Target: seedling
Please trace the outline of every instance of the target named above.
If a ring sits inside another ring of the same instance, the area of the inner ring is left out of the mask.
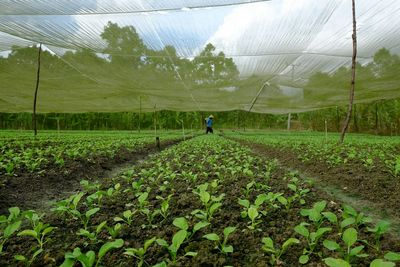
[[[371,221],[373,220],[369,217],[365,216],[363,212],[358,213],[355,209],[348,205],[343,205],[343,218],[345,218],[345,220],[340,224],[342,224],[341,228],[343,228],[348,225],[353,224],[355,224],[356,228],[358,228],[362,225],[373,222]]]
[[[326,233],[331,231],[333,229],[324,227],[320,228],[315,232],[311,232],[305,227],[310,225],[309,224],[304,222],[300,223],[302,224],[297,225],[294,229],[297,233],[301,235],[307,240],[308,246],[307,248],[304,248],[302,257],[301,255],[298,261],[302,264],[306,264],[309,260],[309,255],[310,255],[315,252],[314,251],[321,237]]]
[[[60,267],[73,267],[75,263],[75,262],[79,261],[82,265],[84,267],[89,267],[98,266],[103,258],[107,252],[113,249],[117,249],[122,247],[124,242],[122,239],[117,239],[117,240],[103,244],[97,254],[97,262],[96,259],[96,253],[93,251],[89,251],[84,254],[85,253],[82,253],[80,248],[75,248],[73,252],[69,252],[65,254],[65,259],[63,263]]]
[[[125,255],[132,256],[138,259],[139,260],[137,264],[138,267],[142,267],[145,261],[145,255],[149,247],[155,242],[156,238],[156,237],[151,238],[153,239],[146,240],[143,247],[141,248],[127,248],[124,253]]]
[[[200,210],[198,209],[193,211],[191,214],[196,216],[198,218],[205,221],[210,222],[211,219],[216,210],[220,208],[223,204],[221,202],[225,195],[223,194],[217,197],[216,196],[212,196],[207,190],[209,183],[204,183],[206,184],[199,185],[196,190],[193,190],[193,193],[197,194],[200,198],[200,200],[204,206],[204,210]]]
[[[189,240],[193,237],[195,233],[201,229],[210,225],[210,223],[204,221],[196,223],[193,227],[193,231],[189,231],[189,225],[187,221],[184,217],[180,217],[175,219],[174,218],[173,225],[174,225],[182,230],[188,231],[187,232],[187,238],[185,239]]]
[[[34,261],[35,261],[36,257],[42,253],[43,251],[43,249],[37,249],[32,255],[29,259],[22,255],[15,255],[14,258],[16,260],[24,263],[25,266],[31,266]]]
[[[3,248],[4,245],[11,236],[17,231],[18,231],[21,225],[22,221],[19,219],[20,215],[20,209],[17,207],[8,208],[9,214],[8,218],[4,215],[0,216],[0,225],[2,232],[0,238],[0,255],[1,255]]]
[[[296,244],[299,244],[300,242],[298,239],[294,238],[290,238],[285,241],[280,249],[279,248],[275,248],[273,241],[270,237],[264,237],[262,240],[263,244],[262,249],[266,252],[272,255],[271,256],[270,264],[274,266],[281,265],[282,263],[280,259],[282,255],[286,252],[289,247]]]
[[[172,240],[172,244],[168,244],[166,240],[162,239],[156,239],[157,244],[167,249],[170,255],[173,264],[174,263],[175,263],[177,259],[177,255],[180,248],[182,244],[185,240],[187,238],[188,232],[185,230],[180,230],[173,236]],[[193,257],[197,255],[197,253],[193,252],[188,252],[183,256],[191,256]]]
[[[159,211],[160,215],[162,216],[165,221],[169,215],[169,203],[172,196],[172,194],[171,194],[166,198],[164,198],[160,196],[156,196],[157,199],[163,200],[161,204],[161,207]]]
[[[339,244],[334,241],[330,240],[324,240],[323,245],[329,250],[334,251],[338,251],[341,255],[344,261],[351,263],[352,258],[355,257],[366,257],[369,255],[360,253],[364,248],[365,247],[361,245],[353,248],[351,247],[357,242],[358,236],[357,230],[353,228],[349,228],[344,231],[342,238],[343,241],[346,246],[346,247],[342,249]]]
[[[375,239],[375,248],[379,253],[381,249],[380,239],[381,240],[383,234],[384,234],[388,231],[390,227],[390,223],[386,221],[379,221],[377,225],[373,228],[368,227],[367,230],[370,232],[374,233]]]
[[[213,233],[207,234],[202,237],[205,238],[211,241],[214,241],[216,244],[215,248],[219,250],[222,253],[226,255],[230,253],[233,253],[233,246],[231,245],[227,245],[227,242],[230,234],[234,232],[236,229],[236,227],[225,227],[223,231],[224,237],[222,243],[220,238],[217,234]]]
[[[133,215],[134,215],[136,211],[134,212],[131,211],[131,210],[127,210],[123,212],[122,217],[118,217],[118,216],[114,218],[114,221],[117,222],[123,222],[129,225],[130,226],[133,220]]]
[[[43,249],[43,245],[49,241],[47,237],[47,235],[53,231],[56,227],[52,227],[48,224],[44,224],[43,222],[38,222],[34,228],[30,229],[24,230],[18,233],[18,236],[30,236],[36,239],[39,249]]]
[[[253,181],[247,184],[245,189],[243,190],[244,192],[245,197],[248,198],[249,198],[249,195],[252,189],[255,184],[255,182]]]
[[[92,245],[98,243],[98,239],[97,237],[98,235],[101,231],[106,225],[106,223],[108,222],[104,221],[97,226],[95,231],[94,232],[90,232],[87,230],[83,229],[79,229],[78,233],[77,234],[85,237],[89,239]]]
[[[309,209],[302,209],[300,213],[301,213],[302,216],[306,216],[313,222],[317,229],[319,229],[325,218],[322,213],[326,206],[326,201],[321,201],[314,203],[313,208]]]

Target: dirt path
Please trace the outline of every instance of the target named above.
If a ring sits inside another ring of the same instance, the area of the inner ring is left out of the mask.
[[[257,144],[240,140],[235,140],[250,148],[256,155],[271,159],[276,158],[281,166],[290,171],[299,171],[301,177],[313,180],[317,189],[324,192],[331,199],[335,199],[340,202],[345,203],[372,217],[374,221],[385,220],[391,222],[392,232],[400,237],[400,183],[394,183],[389,180],[386,174],[379,169],[369,172],[355,165],[339,166],[336,168],[330,168],[325,164],[321,162],[304,163],[298,159],[296,154],[288,149],[280,149],[261,144]]]
[[[23,210],[29,209],[41,210],[49,206],[49,202],[57,201],[64,198],[72,194],[81,188],[80,181],[84,179],[89,180],[95,180],[113,177],[127,168],[143,160],[152,154],[160,152],[152,143],[137,151],[131,152],[125,148],[121,148],[112,159],[105,157],[97,157],[90,160],[82,159],[76,161],[68,160],[62,168],[55,166],[47,166],[43,174],[33,173],[21,173],[9,180],[6,185],[0,188],[0,214],[6,214],[9,207],[18,206]],[[167,141],[162,143],[161,149],[164,149],[181,141]]]

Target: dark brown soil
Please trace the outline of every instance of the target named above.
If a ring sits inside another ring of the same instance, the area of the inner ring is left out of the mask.
[[[176,217],[187,217],[191,229],[198,219],[189,215],[192,211],[201,207],[200,198],[191,191],[198,185],[218,179],[220,184],[212,194],[216,196],[225,193],[222,206],[215,214],[210,225],[197,232],[190,241],[183,244],[178,254],[177,262],[168,266],[269,266],[269,255],[262,250],[261,237],[271,237],[279,247],[291,236],[301,239],[301,245],[293,246],[282,258],[281,266],[299,266],[298,258],[302,253],[306,241],[292,230],[298,223],[308,220],[300,215],[300,209],[312,206],[314,202],[324,199],[328,202],[326,210],[340,215],[341,203],[316,188],[300,180],[300,188],[309,188],[310,192],[304,199],[306,204],[294,203],[290,209],[268,207],[259,225],[260,231],[247,229],[249,218],[241,218],[240,213],[242,208],[238,203],[239,198],[254,201],[257,195],[271,191],[263,188],[256,188],[250,192],[249,196],[245,198],[244,191],[247,183],[254,181],[261,185],[269,186],[272,192],[281,192],[286,197],[293,195],[287,186],[288,182],[285,178],[288,173],[287,169],[278,166],[272,172],[270,177],[266,177],[267,167],[263,157],[269,155],[259,153],[260,157],[254,157],[248,167],[254,173],[253,177],[239,173],[233,176],[229,170],[220,169],[220,179],[213,170],[213,166],[221,166],[241,167],[241,162],[248,162],[230,152],[228,146],[221,152],[221,156],[214,165],[205,159],[216,153],[209,149],[200,150],[196,155],[170,154],[161,161],[153,160],[145,161],[135,166],[132,179],[136,180],[141,176],[139,171],[154,169],[159,170],[168,165],[177,176],[172,180],[167,179],[165,174],[157,173],[144,180],[144,188],[150,188],[149,199],[149,209],[160,208],[161,201],[156,196],[168,197],[171,193],[170,214],[164,221],[160,215],[154,219],[152,228],[147,222],[147,218],[142,214],[136,213],[131,226],[125,224],[118,238],[124,239],[124,248],[130,247],[137,248],[142,247],[144,242],[152,237],[163,238],[170,243],[177,229],[172,223]],[[50,213],[44,220],[57,228],[51,235],[52,239],[46,246],[45,252],[36,260],[33,266],[58,266],[63,262],[65,253],[79,247],[86,251],[91,250],[98,251],[102,243],[85,245],[86,238],[75,235],[81,226],[78,221],[71,220]],[[126,193],[122,192],[104,200],[101,205],[101,209],[91,220],[92,227],[106,220],[111,225],[115,216],[120,216],[122,212],[128,209],[126,204],[133,204],[137,207],[137,196],[131,191]],[[17,266],[11,256],[19,253],[30,256],[29,250],[34,244],[33,238],[17,237],[8,242],[5,255],[0,260],[0,266]],[[215,233],[222,237],[223,228],[235,225],[236,231],[229,237],[228,244],[233,246],[234,252],[229,255],[220,254],[212,242],[203,238],[204,234]],[[105,266],[137,266],[136,260],[123,254],[124,249],[110,251],[101,263]],[[147,266],[151,266],[169,258],[168,250],[155,244],[146,253]],[[386,234],[381,241],[383,251],[400,251],[400,241]],[[370,256],[364,259],[355,259],[353,266],[367,266],[371,259],[384,256],[371,248],[366,248]],[[359,239],[373,243],[373,236],[365,230],[365,226],[359,226]],[[323,266],[321,257],[313,254],[308,266]],[[192,171],[199,174],[197,180],[190,180],[182,177],[183,172]],[[121,188],[131,188],[131,182],[122,178],[113,181],[121,183]],[[98,238],[105,242],[111,239],[103,229]],[[189,251],[199,252],[197,256],[192,258],[182,256]],[[339,242],[339,235],[334,230],[328,237]],[[316,249],[327,255],[336,256],[326,251],[320,243]],[[103,179],[103,190],[111,185],[111,179]],[[170,182],[164,191],[159,187],[165,180]],[[206,170],[206,172],[200,172],[196,164]],[[324,221],[323,226],[333,226]],[[88,209],[82,205],[81,211]],[[311,230],[316,230],[310,225]]]
[[[64,167],[60,167],[54,164],[49,164],[43,168],[40,172],[30,173],[22,170],[18,172],[12,177],[7,177],[5,184],[0,187],[0,214],[7,214],[9,207],[17,206],[23,209],[33,209],[38,210],[47,205],[47,202],[52,201],[59,200],[74,193],[76,190],[80,189],[80,181],[84,179],[89,180],[95,180],[104,178],[108,176],[111,170],[117,169],[126,164],[132,164],[147,157],[148,155],[159,151],[157,147],[153,144],[149,144],[136,151],[131,151],[123,147],[118,150],[113,158],[109,158],[101,156],[84,159],[83,158],[76,160],[66,159]],[[166,141],[162,143],[162,149],[177,143],[177,141]]]
[[[369,202],[372,207],[376,210],[380,210],[383,217],[387,216],[400,218],[400,179],[395,178],[385,171],[383,164],[377,166],[369,171],[358,162],[350,162],[333,167],[331,167],[324,162],[318,160],[307,162],[302,162],[294,152],[289,149],[283,148],[278,148],[262,144],[258,144],[245,141],[239,141],[243,144],[251,148],[253,152],[259,156],[272,159],[274,158],[278,159],[281,165],[291,169],[300,171],[307,176],[315,178],[320,187],[334,187],[338,191],[348,196]]]

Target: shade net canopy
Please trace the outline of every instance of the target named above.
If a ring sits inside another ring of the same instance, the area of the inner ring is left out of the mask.
[[[352,51],[352,25],[351,0],[272,0],[268,1],[220,0],[73,0],[1,0],[0,8],[0,112],[31,112],[36,81],[38,48],[42,43],[40,82],[37,106],[38,112],[104,112],[169,110],[186,111],[219,111],[240,109],[255,112],[276,113],[300,112],[347,104],[351,77],[350,70]],[[400,97],[400,0],[361,0],[356,2],[358,45],[356,93],[356,103]]]

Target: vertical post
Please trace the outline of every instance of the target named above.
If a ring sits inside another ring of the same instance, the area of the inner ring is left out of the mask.
[[[336,122],[337,130],[339,133],[340,129],[340,122],[339,109],[337,105],[336,107]]]
[[[344,143],[344,138],[348,128],[352,112],[353,105],[354,99],[355,81],[356,75],[356,68],[357,46],[357,28],[356,19],[355,4],[355,0],[352,0],[352,5],[353,27],[353,35],[352,33],[353,45],[352,66],[352,72],[350,92],[349,101],[348,113],[347,114],[344,126],[343,126],[340,139],[340,143]]]
[[[291,113],[288,114],[287,126],[287,130],[290,131],[291,127]]]
[[[41,42],[39,46],[38,57],[38,61],[37,59],[38,64],[37,73],[36,86],[34,96],[33,110],[32,119],[33,128],[34,132],[34,136],[36,137],[37,133],[36,112],[37,95],[39,86],[40,78],[40,68],[41,50],[42,45]]]
[[[327,121],[325,118],[325,143],[327,143],[328,139],[328,130]]]
[[[142,107],[141,100],[141,96],[139,96],[139,117],[138,130],[139,134],[141,131],[141,111]]]
[[[155,134],[156,142],[156,146],[159,150],[161,148],[160,145],[160,139],[158,135],[157,134],[157,113],[156,104],[154,107],[154,126]]]
[[[184,124],[184,120],[182,119],[181,123],[182,121],[182,130],[183,136],[183,140],[185,140],[185,133]]]

